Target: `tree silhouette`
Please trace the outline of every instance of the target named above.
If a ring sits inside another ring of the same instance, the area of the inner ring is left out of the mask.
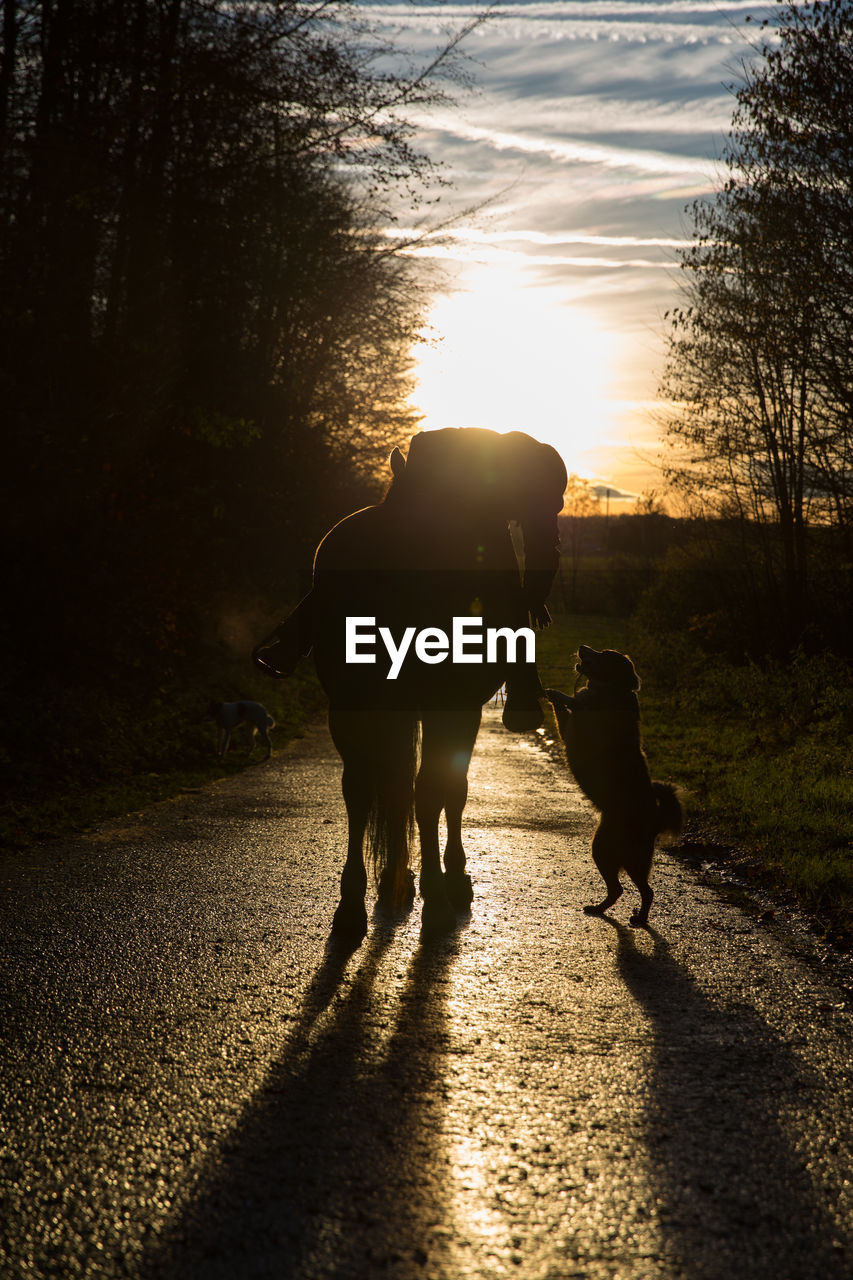
[[[392,250],[382,231],[401,199],[406,207],[425,199],[433,168],[413,147],[407,112],[443,96],[442,77],[453,77],[460,30],[425,67],[401,75],[389,69],[388,48],[358,11],[337,0],[301,3],[290,0],[9,0],[4,4],[0,93],[0,394],[8,427],[5,441],[7,590],[20,604],[28,650],[64,616],[84,638],[74,649],[87,654],[120,623],[161,648],[175,646],[180,621],[217,591],[278,583],[324,528],[373,483],[378,458],[415,424],[408,404],[410,347],[420,322],[424,293],[412,259]]]
[[[669,314],[668,359],[661,386],[667,437],[678,449],[665,466],[669,479],[684,491],[700,495],[718,512],[735,516],[760,536],[765,575],[779,604],[782,634],[792,643],[801,635],[810,615],[816,546],[822,561],[832,556],[837,573],[849,572],[853,510],[851,273],[853,264],[853,7],[848,0],[783,7],[777,41],[762,43],[755,60],[746,67],[724,160],[729,176],[712,201],[693,205],[694,239],[682,256],[684,304]]]

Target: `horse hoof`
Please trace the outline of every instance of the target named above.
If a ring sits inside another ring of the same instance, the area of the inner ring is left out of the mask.
[[[334,915],[331,932],[334,937],[353,946],[358,946],[367,934],[367,914],[363,901],[356,903],[348,902],[342,899]]]
[[[463,873],[455,875],[445,874],[445,891],[450,901],[457,911],[467,911],[473,902],[474,894],[471,876]]]
[[[401,878],[395,880],[394,874],[386,872],[380,878],[378,889],[378,904],[382,910],[390,914],[404,914],[410,911],[414,903],[416,894],[415,885],[415,878],[411,869],[407,869]]]
[[[457,912],[448,899],[444,897],[425,901],[422,914],[422,922],[421,935],[423,940],[428,940],[442,936],[453,930],[457,923]]]

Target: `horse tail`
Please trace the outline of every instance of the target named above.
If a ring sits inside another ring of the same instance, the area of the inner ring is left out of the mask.
[[[367,829],[368,848],[376,882],[380,886],[382,898],[396,910],[411,904],[413,883],[409,871],[410,853],[415,821],[415,781],[418,765],[420,730],[418,719],[399,713],[383,725],[377,725],[377,733],[371,745],[373,785]]]
[[[684,815],[682,805],[676,790],[672,785],[653,780],[652,785],[657,807],[657,834],[665,834],[675,838],[682,832],[684,821]]]

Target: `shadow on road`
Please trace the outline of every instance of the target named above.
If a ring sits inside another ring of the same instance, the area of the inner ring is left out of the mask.
[[[688,1280],[743,1276],[812,1280],[813,1276],[849,1276],[841,1250],[833,1245],[833,1225],[824,1209],[828,1189],[818,1187],[807,1169],[808,1157],[797,1152],[790,1114],[795,1113],[798,1087],[806,1083],[817,1092],[817,1083],[808,1078],[808,1068],[749,1004],[714,1005],[690,974],[674,960],[666,940],[654,930],[636,931],[609,919],[618,934],[617,965],[626,987],[648,1015],[655,1035],[647,1095],[646,1116],[651,1188],[667,1259]]]
[[[145,1279],[195,1280],[367,1276],[391,1267],[416,1270],[427,1261],[429,1242],[449,1216],[442,1150],[443,1089],[447,978],[457,950],[456,937],[415,950],[398,997],[386,993],[375,983],[380,964],[395,935],[391,925],[377,923],[347,990],[343,990],[348,955],[330,946],[308,989],[287,1050],[211,1162],[197,1197],[140,1270]]]

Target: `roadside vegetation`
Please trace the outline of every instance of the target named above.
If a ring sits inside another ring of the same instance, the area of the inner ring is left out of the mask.
[[[562,587],[568,592],[573,566],[564,554],[557,586],[553,625],[537,637],[537,655],[542,683],[572,692],[578,644],[615,648],[630,654],[642,678],[640,698],[644,743],[654,777],[672,782],[684,791],[688,825],[679,849],[807,909],[833,941],[853,945],[853,668],[845,655],[802,647],[786,657],[733,657],[724,643],[713,649],[708,630],[700,626],[697,634],[658,610],[658,582],[645,557],[630,561],[600,545],[603,523],[594,519],[589,533],[599,539],[598,551],[584,556],[584,577],[591,600],[607,600],[611,613],[570,612],[559,604]],[[617,546],[642,516],[623,516],[609,522]],[[672,522],[673,539],[680,542],[686,535],[679,522]],[[665,566],[668,552],[661,547],[659,566]]]
[[[247,650],[232,651],[222,646],[194,655],[190,661],[158,668],[159,684],[129,679],[127,669],[108,673],[97,688],[65,687],[60,679],[42,678],[29,702],[30,716],[14,720],[15,738],[3,746],[4,799],[0,808],[0,846],[21,849],[46,838],[64,835],[226,777],[264,758],[260,745],[249,755],[250,738],[241,726],[234,732],[230,752],[221,760],[216,754],[218,730],[209,713],[209,701],[260,700],[277,722],[270,736],[277,751],[320,715],[326,701],[309,662],[287,681],[273,681],[253,671]]]

